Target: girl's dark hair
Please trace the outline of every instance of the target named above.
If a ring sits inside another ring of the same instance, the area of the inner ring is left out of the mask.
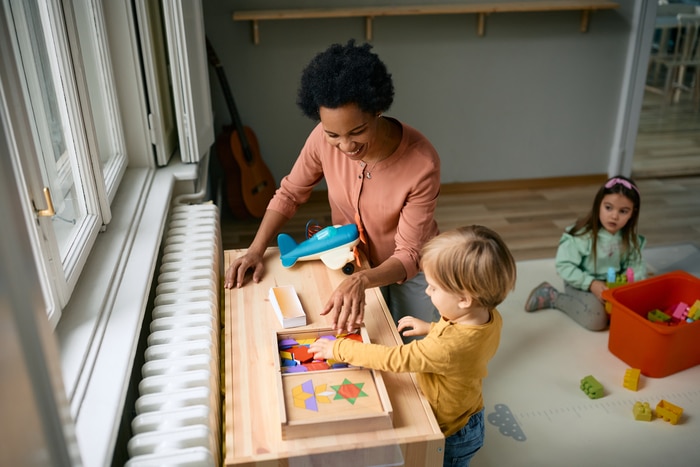
[[[302,72],[297,102],[305,116],[320,121],[319,110],[321,106],[333,109],[354,102],[362,111],[377,114],[388,110],[393,102],[394,90],[392,79],[384,63],[370,50],[372,46],[368,44],[356,46],[353,38],[346,45],[334,44],[324,51],[316,55]]]
[[[598,233],[601,227],[599,213],[603,198],[609,194],[620,194],[633,201],[633,211],[631,217],[621,230],[622,242],[622,257],[631,258],[641,254],[637,233],[637,229],[641,200],[637,184],[631,179],[621,175],[617,175],[607,180],[596,193],[591,210],[587,216],[580,218],[567,232],[573,236],[580,236],[590,233],[592,238],[592,253],[595,266],[597,259],[597,245]]]

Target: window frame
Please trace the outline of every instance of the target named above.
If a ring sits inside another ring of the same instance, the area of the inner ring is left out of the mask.
[[[34,111],[41,115],[41,109],[32,104],[41,100],[30,98],[40,94],[40,78],[34,70],[29,29],[29,4],[21,1],[3,0],[8,14],[8,25],[17,69],[27,81],[20,80],[18,88],[12,90],[22,96],[22,105],[10,109],[10,118],[31,123],[26,126],[16,125],[15,130],[26,133],[22,140],[29,143],[12,155],[24,194],[28,197],[34,212],[27,212],[28,227],[35,232],[32,243],[38,268],[42,273],[40,277],[41,286],[47,305],[47,312],[52,328],[56,327],[74,290],[99,233],[111,219],[110,203],[115,195],[127,164],[126,153],[112,76],[104,77],[100,86],[104,93],[100,96],[90,95],[84,71],[73,1],[49,0],[36,3],[35,12],[39,16],[46,49],[52,53],[48,64],[59,104],[65,144],[64,154],[55,161],[50,161],[54,176],[47,179],[39,161],[47,151],[42,151],[41,132],[31,124],[41,120],[32,116]],[[70,187],[73,194],[82,203],[81,214],[60,250],[55,228],[60,228],[61,217],[57,216],[41,217],[37,212],[48,207],[44,186],[58,186],[69,172],[72,180]],[[92,97],[102,99],[110,109],[103,125],[112,129],[112,146],[116,155],[107,158],[107,179],[103,175],[93,116],[90,107]],[[89,8],[96,8],[88,14],[95,22],[91,28],[94,37],[83,39],[83,43],[92,40],[104,46],[104,20],[98,21],[102,12],[98,3],[87,0]],[[103,50],[105,54],[95,57],[101,69],[110,70],[108,50],[99,46],[92,50]]]
[[[60,415],[67,420],[67,429],[77,437],[81,462],[86,465],[107,465],[112,463],[124,406],[128,399],[138,343],[142,332],[160,247],[170,205],[183,194],[193,203],[203,197],[209,150],[213,141],[213,133],[199,164],[186,164],[173,157],[165,167],[157,167],[155,129],[149,126],[154,112],[162,112],[163,105],[154,106],[144,82],[145,66],[155,66],[167,70],[167,66],[153,63],[145,55],[137,10],[131,0],[86,0],[99,3],[107,19],[104,42],[112,59],[112,69],[117,73],[115,98],[120,113],[127,166],[120,178],[119,188],[108,193],[111,221],[97,237],[84,265],[84,269],[57,323],[52,323],[50,339],[35,344],[56,366],[66,395],[54,394],[64,408]],[[34,254],[25,260],[35,263],[39,282],[51,287],[40,287],[47,309],[59,304],[58,298],[44,292],[59,289],[54,282],[59,279],[39,253],[46,243],[40,227],[50,219],[36,215],[37,210],[46,208],[39,159],[40,150],[31,128],[33,122],[27,110],[24,77],[16,65],[17,49],[8,40],[0,45],[0,122],[9,147],[12,175],[18,186],[15,196],[24,215],[9,221],[15,224],[25,222]],[[73,44],[81,43],[70,32],[77,18],[71,13],[83,0],[51,0],[63,8],[65,25]],[[84,102],[86,88],[81,68],[76,68],[76,88],[83,99],[78,113],[87,125],[91,122],[91,110]],[[9,0],[0,0],[0,37],[11,37]],[[96,146],[88,127],[86,144],[92,151]],[[189,7],[201,8],[201,2],[174,0],[188,3]],[[170,89],[164,89],[159,98],[170,98]],[[160,119],[169,118],[175,121],[174,116],[158,115]],[[162,51],[168,48],[163,38]],[[204,37],[200,46],[204,54]],[[40,301],[38,293],[31,298]],[[70,60],[78,61],[72,54]]]
[[[5,5],[16,65],[21,75],[30,81],[20,81],[17,91],[23,98],[23,105],[11,107],[8,112],[11,119],[30,122],[30,126],[14,128],[26,132],[25,144],[12,158],[20,168],[16,171],[35,211],[27,213],[29,228],[38,231],[32,236],[35,259],[42,273],[40,281],[47,303],[47,312],[52,328],[57,325],[76,285],[99,232],[111,217],[108,192],[94,145],[96,138],[88,103],[90,98],[82,69],[80,50],[71,2],[56,0],[37,2],[35,12],[41,19],[41,29],[47,51],[51,51],[50,65],[52,80],[61,112],[61,121],[65,143],[65,153],[56,160],[55,178],[45,179],[39,162],[42,158],[41,131],[35,133],[31,124],[42,120],[31,115],[42,115],[42,109],[34,106],[38,99],[32,100],[31,95],[40,95],[41,79],[33,70],[34,59],[29,32],[29,4],[21,1],[7,0]],[[60,250],[55,229],[62,220],[59,216],[40,216],[37,212],[48,207],[49,200],[45,198],[44,187],[61,182],[61,173],[71,173],[71,192],[80,199],[84,210],[65,241],[64,252]],[[126,168],[126,157],[114,158],[118,170],[111,169],[117,176],[112,177],[112,191],[116,192],[121,174]],[[118,122],[119,114],[111,115],[112,122]]]

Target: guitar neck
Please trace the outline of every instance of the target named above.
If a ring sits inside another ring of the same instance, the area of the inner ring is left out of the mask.
[[[246,161],[250,163],[253,159],[253,155],[245,133],[243,124],[239,114],[223,68],[208,40],[207,41],[207,50],[210,64],[215,68],[227,105],[230,114],[235,128],[239,137]]]

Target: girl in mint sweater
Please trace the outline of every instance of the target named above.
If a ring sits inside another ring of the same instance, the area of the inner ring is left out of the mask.
[[[608,180],[597,192],[591,212],[564,232],[560,240],[555,260],[557,272],[564,282],[564,292],[559,291],[546,281],[531,291],[524,308],[529,312],[547,308],[555,308],[561,310],[586,329],[597,331],[605,329],[608,324],[608,316],[604,308],[602,292],[608,288],[606,284],[610,267],[616,274],[626,274],[629,267],[633,270],[635,281],[646,278],[646,269],[642,254],[646,238],[636,233],[640,207],[640,195],[638,187],[631,179],[618,175]]]

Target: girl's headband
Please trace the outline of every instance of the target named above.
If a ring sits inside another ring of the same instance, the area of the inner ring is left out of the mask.
[[[633,184],[626,180],[621,178],[616,177],[607,181],[604,186],[609,189],[618,184],[622,185],[628,189],[636,191],[639,196],[640,194],[639,189]]]

